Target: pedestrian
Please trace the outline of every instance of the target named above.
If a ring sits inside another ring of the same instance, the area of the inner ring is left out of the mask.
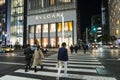
[[[86,43],[83,43],[82,46],[83,46],[84,54],[86,54],[87,47]]]
[[[74,49],[76,54],[77,54],[78,48],[77,44],[76,46],[75,44]]]
[[[26,63],[25,68],[25,72],[28,72],[28,67],[30,70],[31,66],[31,62],[33,54],[33,53],[31,49],[29,43],[24,50],[25,58]]]
[[[70,47],[70,51],[72,55],[73,54],[74,48],[72,44]]]
[[[40,51],[40,46],[37,46],[37,50],[36,48],[33,55],[33,60],[34,72],[37,72],[37,66],[41,66],[41,69],[43,69],[42,58],[43,60],[44,56],[41,50]]]
[[[57,57],[59,65],[58,68],[57,78],[58,80],[61,72],[61,70],[64,64],[64,76],[67,77],[67,71],[68,57],[68,51],[66,47],[66,43],[64,42],[63,41],[62,46],[63,47],[59,48],[58,53],[58,57]]]

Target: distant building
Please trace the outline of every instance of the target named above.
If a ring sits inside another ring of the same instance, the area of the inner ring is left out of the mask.
[[[7,29],[6,28],[7,26],[7,22],[6,24],[7,20],[7,13],[6,15],[7,11],[6,4],[7,6],[6,0],[0,0],[0,44],[1,44],[5,45],[7,40],[6,39],[6,34],[5,36],[6,32]]]
[[[66,42],[69,47],[72,44],[77,44],[78,40],[80,36],[80,30],[78,24],[77,17],[77,0],[28,0],[28,4],[27,27],[28,32],[27,41],[32,45],[34,45],[36,40],[38,41],[39,45],[43,46],[44,47],[54,47],[61,46],[61,44],[64,40]],[[63,27],[64,25],[64,29]]]
[[[109,19],[108,6],[108,0],[101,0],[102,2],[101,6],[101,10],[102,24],[102,35],[109,35],[110,34],[109,29]]]
[[[112,36],[116,36],[118,40],[119,38],[120,40],[120,1],[118,0],[109,0],[108,5],[109,3],[108,7],[109,5],[109,17],[110,31],[110,35]]]

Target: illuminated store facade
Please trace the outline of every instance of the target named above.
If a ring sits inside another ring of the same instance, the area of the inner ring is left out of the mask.
[[[6,21],[5,23],[6,19],[6,0],[0,0],[0,44],[5,45],[6,43],[5,37],[6,29]]]
[[[56,47],[61,46],[62,41],[63,42],[66,42],[68,47],[69,46],[72,44],[77,44],[78,36],[77,18],[76,0],[28,0],[28,7],[27,24],[27,31],[28,33],[27,40],[29,44],[34,45],[36,39],[37,40],[40,46],[45,47]]]
[[[11,22],[10,35],[10,42],[13,46],[16,42],[19,42],[20,45],[23,45],[23,28],[24,14],[24,0],[11,0]]]

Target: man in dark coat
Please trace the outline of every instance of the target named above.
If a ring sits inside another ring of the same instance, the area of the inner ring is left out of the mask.
[[[28,67],[30,70],[31,66],[31,60],[33,55],[33,51],[31,49],[29,43],[25,49],[24,48],[25,60],[26,61],[25,72],[29,71],[28,70]]]
[[[66,48],[66,43],[64,42],[63,41],[62,45],[61,49],[60,47],[58,53],[58,57],[57,57],[59,65],[58,69],[57,78],[59,78],[60,73],[63,66],[64,66],[64,75],[67,76],[67,68],[68,56],[68,52]]]

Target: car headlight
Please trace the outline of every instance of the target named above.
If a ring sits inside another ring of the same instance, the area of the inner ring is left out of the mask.
[[[6,51],[10,51],[10,49],[6,49]]]

